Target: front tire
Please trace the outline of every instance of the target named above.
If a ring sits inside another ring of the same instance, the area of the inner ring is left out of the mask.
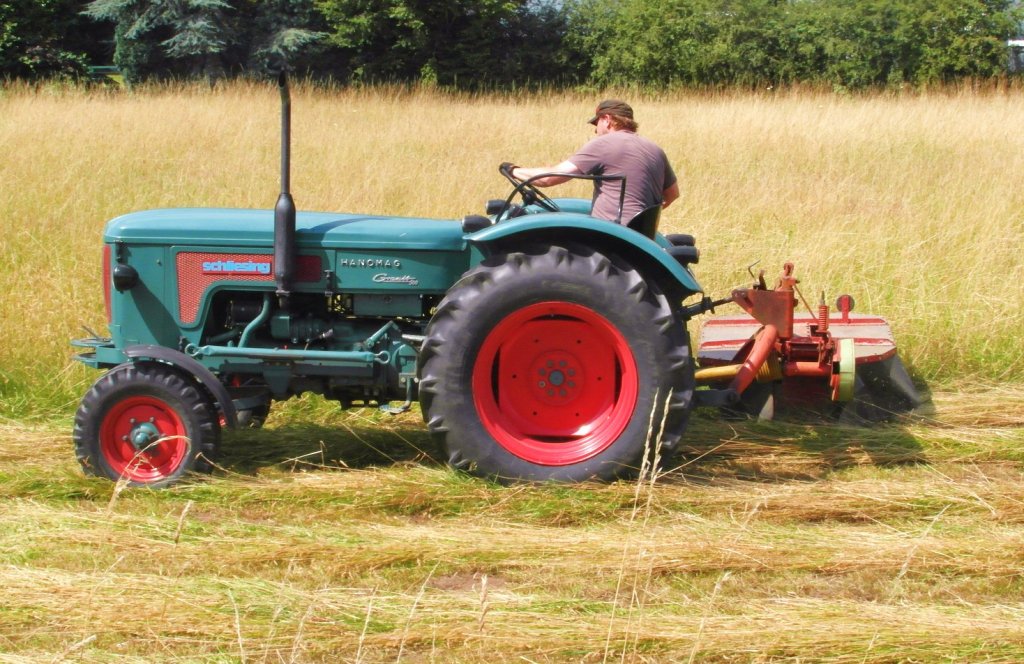
[[[503,479],[581,481],[592,478],[609,480],[634,474],[641,466],[650,443],[661,444],[663,457],[673,449],[685,427],[692,401],[693,375],[685,329],[663,296],[634,269],[609,256],[584,248],[544,247],[521,253],[502,254],[488,258],[454,285],[431,320],[420,359],[420,400],[429,429],[455,467],[480,475]]]
[[[87,474],[101,476],[116,481],[125,480],[129,485],[159,487],[173,483],[190,471],[208,472],[212,469],[211,462],[219,448],[220,428],[217,416],[208,399],[195,384],[169,366],[153,362],[122,364],[101,377],[84,397],[76,414],[73,437],[78,459]]]

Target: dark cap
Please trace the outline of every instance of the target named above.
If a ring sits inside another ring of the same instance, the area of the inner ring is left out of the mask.
[[[588,121],[589,124],[596,125],[599,117],[606,114],[618,116],[627,118],[633,120],[633,110],[625,101],[611,99],[600,102],[595,111],[595,116]]]

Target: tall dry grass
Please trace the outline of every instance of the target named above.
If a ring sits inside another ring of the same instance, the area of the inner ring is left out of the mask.
[[[1024,95],[1009,93],[935,93],[912,96],[846,97],[816,93],[631,96],[643,132],[664,146],[681,176],[683,198],[663,215],[663,230],[693,232],[703,253],[697,277],[716,296],[750,280],[745,268],[758,260],[772,278],[784,260],[795,260],[809,299],[851,292],[862,309],[889,317],[906,361],[920,377],[941,385],[1024,379],[1024,343],[1019,332],[1024,314],[1024,133]],[[80,324],[103,330],[99,274],[100,236],[105,220],[127,211],[162,206],[270,207],[277,196],[278,96],[274,86],[237,83],[211,89],[199,86],[156,88],[135,93],[10,87],[0,91],[0,266],[5,292],[0,308],[0,411],[15,415],[68,413],[92,376],[68,361],[67,339],[82,334]],[[294,92],[293,189],[299,208],[453,218],[481,210],[485,199],[503,196],[509,188],[495,170],[501,160],[533,165],[558,162],[591,136],[584,121],[598,96],[572,94],[464,96],[397,88],[326,90],[300,86]],[[585,187],[567,186],[563,193],[586,195]]]

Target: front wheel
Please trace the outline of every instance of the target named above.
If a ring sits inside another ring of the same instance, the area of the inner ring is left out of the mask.
[[[130,485],[159,487],[172,483],[191,471],[210,472],[211,462],[219,447],[220,428],[216,413],[209,400],[194,384],[169,366],[150,362],[119,365],[101,377],[84,397],[76,414],[73,437],[78,459],[87,474],[102,476],[112,480],[126,480]]]
[[[607,480],[633,474],[658,443],[667,454],[682,435],[692,400],[693,374],[685,330],[662,295],[630,266],[588,249],[553,246],[488,258],[451,289],[429,325],[420,361],[420,397],[427,425],[446,451],[451,464],[479,475],[510,479],[578,481],[594,478]]]

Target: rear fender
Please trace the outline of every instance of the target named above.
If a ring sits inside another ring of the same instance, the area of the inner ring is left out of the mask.
[[[574,242],[619,255],[627,259],[649,278],[655,278],[667,292],[676,292],[684,299],[703,290],[692,273],[664,250],[669,244],[660,235],[653,240],[622,225],[580,214],[563,212],[533,214],[498,223],[466,236],[467,240],[482,253],[489,254],[515,246],[524,246],[536,242],[555,242],[569,238]]]

